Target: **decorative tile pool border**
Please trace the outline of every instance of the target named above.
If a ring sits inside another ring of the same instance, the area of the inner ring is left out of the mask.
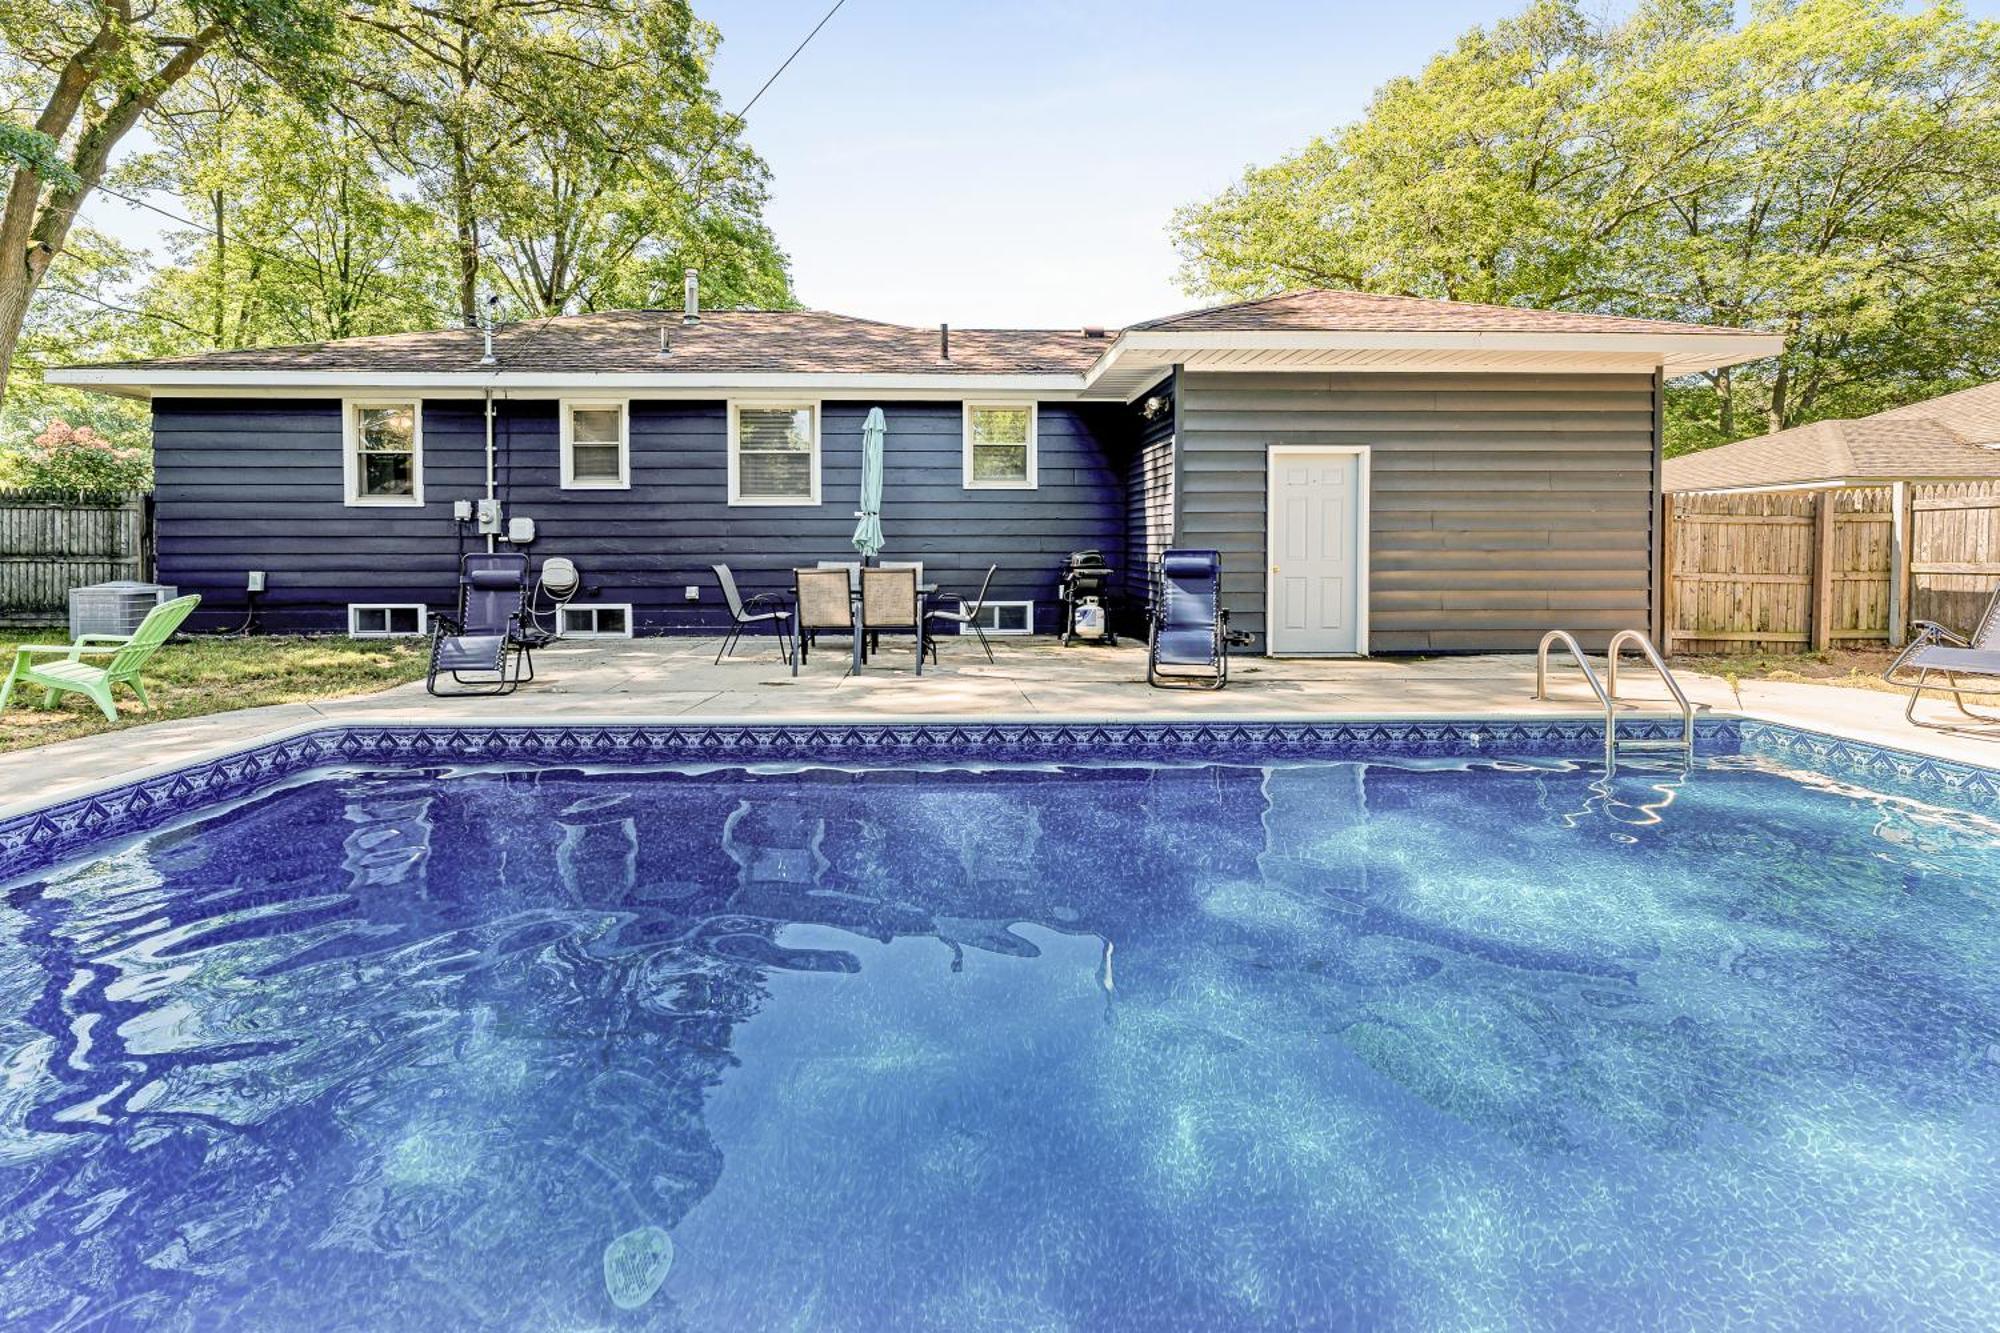
[[[1588,762],[1602,751],[1602,723],[1591,719],[1480,719],[1399,721],[927,722],[902,724],[716,723],[493,725],[485,726],[341,725],[300,733],[0,821],[0,882],[41,870],[97,846],[151,832],[210,806],[236,800],[315,769],[443,767],[471,765],[636,765],[829,763],[1264,762],[1274,760],[1385,758],[1568,757]],[[2000,806],[2000,770],[1938,760],[1775,724],[1735,718],[1705,718],[1696,727],[1703,755],[1751,753],[1922,798],[1980,807]],[[1669,741],[1679,736],[1678,720],[1621,719],[1620,736]]]

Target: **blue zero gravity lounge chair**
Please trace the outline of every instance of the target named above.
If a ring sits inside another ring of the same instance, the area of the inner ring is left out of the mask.
[[[1915,725],[1936,728],[1948,725],[1941,722],[1924,722],[1916,718],[1915,709],[1924,688],[1950,693],[1959,711],[1968,718],[1984,722],[2000,721],[1997,717],[1973,713],[1963,702],[1964,693],[2000,693],[2000,586],[1996,588],[1969,637],[1963,637],[1931,621],[1913,621],[1918,634],[1883,674],[1885,681],[1911,688],[1905,719]],[[1988,677],[1986,683],[1960,686],[1959,675]],[[1926,683],[1933,671],[1945,675],[1947,686]],[[1898,672],[1916,671],[1916,680],[1898,679]]]
[[[531,644],[525,636],[529,561],[527,555],[515,552],[472,553],[463,557],[457,616],[433,616],[433,646],[426,689],[433,695],[458,694],[507,695],[532,676]],[[458,690],[441,691],[438,687],[440,674],[448,674]],[[461,673],[472,673],[491,678],[465,682]]]
[[[1228,684],[1228,613],[1220,605],[1220,555],[1215,550],[1167,550],[1161,555],[1151,616],[1147,676],[1149,685],[1185,684],[1218,690]]]

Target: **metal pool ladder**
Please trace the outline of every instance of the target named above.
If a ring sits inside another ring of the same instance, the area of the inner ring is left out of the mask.
[[[1694,712],[1692,704],[1648,636],[1638,630],[1626,629],[1613,636],[1607,648],[1607,684],[1598,677],[1574,636],[1564,630],[1552,630],[1543,636],[1537,651],[1537,699],[1547,699],[1547,667],[1552,646],[1562,645],[1577,664],[1605,713],[1605,768],[1608,776],[1615,768],[1619,749],[1679,749],[1685,763],[1692,764],[1694,741]],[[1628,644],[1636,649],[1650,662],[1666,686],[1682,717],[1682,735],[1678,741],[1638,738],[1618,739],[1616,723],[1619,663]]]

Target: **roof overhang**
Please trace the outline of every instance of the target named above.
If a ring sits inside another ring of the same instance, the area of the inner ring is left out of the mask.
[[[1754,334],[1452,332],[1448,333],[1130,330],[1122,333],[1084,378],[1090,396],[1130,398],[1145,390],[1176,364],[1190,371],[1252,372],[1459,371],[1488,372],[1663,373],[1670,378],[1778,355],[1784,346],[1780,335]]]
[[[144,365],[63,367],[43,372],[52,383],[141,398],[224,390],[234,393],[408,391],[454,396],[496,392],[647,394],[661,397],[790,392],[822,397],[894,394],[916,398],[993,394],[1130,401],[1177,365],[1192,371],[1308,373],[1315,372],[1663,373],[1672,377],[1778,355],[1784,343],[1778,335],[1742,334],[1449,332],[1445,333],[1131,330],[1121,333],[1087,372],[997,374],[940,370],[915,373],[743,372],[666,371],[630,373],[498,370],[427,371],[160,367]]]

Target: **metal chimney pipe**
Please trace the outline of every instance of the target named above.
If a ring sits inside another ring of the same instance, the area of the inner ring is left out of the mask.
[[[948,323],[940,323],[940,361],[950,361],[949,327]]]
[[[684,270],[684,303],[683,324],[693,324],[699,322],[700,316],[699,289],[699,277],[697,268],[689,267]]]

